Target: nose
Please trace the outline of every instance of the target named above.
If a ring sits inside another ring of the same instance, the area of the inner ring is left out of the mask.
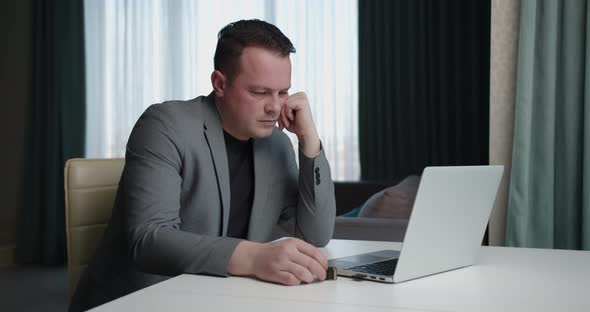
[[[283,103],[282,99],[280,98],[278,94],[273,94],[273,96],[269,98],[269,99],[265,106],[265,112],[270,115],[274,116],[279,114],[281,110]]]

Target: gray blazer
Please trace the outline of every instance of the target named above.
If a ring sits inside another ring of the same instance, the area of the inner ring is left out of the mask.
[[[186,273],[227,276],[227,265],[240,239],[226,237],[230,208],[230,186],[227,157],[223,133],[213,94],[188,101],[167,102],[150,106],[138,120],[130,136],[127,146],[125,167],[120,181],[112,217],[94,257],[79,283],[70,307],[71,312],[85,310],[117,298],[175,275]],[[323,151],[312,160],[299,151],[299,170],[290,141],[284,133],[276,129],[270,137],[253,140],[255,182],[253,204],[249,223],[248,240],[266,242],[285,236],[296,236],[316,246],[325,246],[332,237],[335,219],[335,206],[334,189],[329,166]]]

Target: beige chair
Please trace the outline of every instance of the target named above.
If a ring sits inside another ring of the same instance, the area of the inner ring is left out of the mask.
[[[65,202],[68,268],[69,292],[71,298],[81,275],[91,259],[100,240],[110,218],[115,197],[124,164],[124,159],[69,159],[65,166]]]

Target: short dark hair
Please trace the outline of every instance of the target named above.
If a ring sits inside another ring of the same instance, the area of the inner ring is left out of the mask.
[[[284,57],[296,51],[290,40],[275,26],[267,22],[256,19],[240,20],[229,24],[219,31],[218,36],[218,40],[214,57],[214,69],[222,72],[231,80],[237,72],[239,65],[240,57],[244,48],[249,47],[258,47],[263,48]]]

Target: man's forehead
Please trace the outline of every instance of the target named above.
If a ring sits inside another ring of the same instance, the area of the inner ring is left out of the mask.
[[[240,64],[238,73],[247,85],[254,87],[259,87],[276,90],[288,89],[291,84],[291,64],[289,56],[281,56],[271,51],[266,50],[262,48],[250,47],[244,49],[240,59]]]

